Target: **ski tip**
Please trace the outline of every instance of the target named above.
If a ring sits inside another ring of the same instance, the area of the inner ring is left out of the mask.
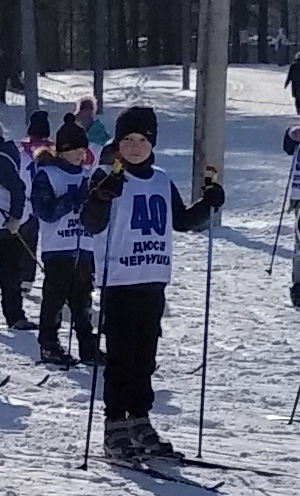
[[[283,421],[288,423],[288,425],[292,425],[295,421],[295,423],[299,423],[300,422],[300,418],[294,419],[293,420],[290,416],[276,415],[271,414],[266,416],[266,419],[270,421]]]
[[[5,386],[10,380],[11,376],[9,375],[5,377],[0,383],[0,388]]]
[[[47,374],[40,382],[36,384],[37,387],[41,387],[47,382],[50,377],[50,374]]]

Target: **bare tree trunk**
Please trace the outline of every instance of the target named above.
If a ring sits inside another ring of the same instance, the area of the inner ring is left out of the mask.
[[[219,181],[222,182],[224,158],[225,138],[226,83],[228,56],[228,40],[229,30],[230,0],[200,0],[200,4],[198,36],[197,81],[195,117],[193,166],[193,183],[192,196],[194,201],[202,196],[202,188],[205,182],[205,170],[208,164],[215,166],[219,174]]]
[[[34,15],[33,0],[21,0],[22,31],[23,49],[23,64],[25,75],[25,104],[26,122],[28,123],[32,113],[39,108],[38,96],[37,77],[36,48]]]
[[[129,5],[130,18],[129,23],[129,32],[131,44],[131,48],[130,49],[131,53],[130,62],[133,67],[139,67],[139,46],[138,44],[139,40],[140,18],[140,4],[139,0],[130,0]]]
[[[191,9],[190,0],[182,0],[182,53],[183,75],[183,90],[190,89],[190,75],[191,53],[190,41],[191,21]]]
[[[232,30],[233,45],[232,56],[232,62],[239,63],[246,63],[248,60],[248,42],[247,38],[248,32],[247,30],[248,26],[248,13],[246,7],[246,0],[235,0],[232,4],[232,17],[233,21]]]
[[[117,0],[117,13],[118,11],[117,17],[118,21],[117,28],[118,52],[118,66],[122,68],[126,68],[128,64],[127,36],[126,13],[124,0]]]
[[[160,61],[161,53],[161,42],[159,26],[159,0],[151,0],[148,4],[149,33],[148,54],[148,61],[149,65],[159,65]]]
[[[289,7],[288,0],[281,0],[281,29],[282,27],[287,38],[288,40],[289,38]],[[283,61],[284,65],[289,63],[289,44],[284,47],[285,52],[284,54]]]
[[[268,55],[268,39],[267,41],[268,33],[269,7],[269,0],[259,0],[259,7],[258,30],[258,34],[259,38],[258,43],[258,56],[259,62],[264,63],[268,63],[269,60]]]
[[[103,113],[103,93],[104,77],[105,53],[105,26],[106,6],[107,8],[106,0],[95,0],[96,4],[95,19],[95,54],[94,61],[95,59],[94,76],[94,94],[97,101],[97,110],[99,114]]]

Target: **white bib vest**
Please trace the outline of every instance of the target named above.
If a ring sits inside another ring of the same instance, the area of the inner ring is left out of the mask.
[[[154,175],[149,179],[142,179],[134,176],[125,171],[125,176],[127,180],[124,184],[122,196],[112,201],[110,244],[109,255],[108,286],[117,286],[158,282],[169,283],[171,275],[172,249],[172,217],[171,194],[171,183],[164,171],[154,166]],[[98,286],[102,286],[105,258],[106,243],[108,231],[108,227],[101,233],[94,236],[94,253],[96,265],[96,277]],[[105,173],[109,173],[104,166]]]
[[[11,195],[9,191],[1,185],[0,184],[0,229],[4,229],[4,224],[8,217],[11,205]],[[19,174],[18,166],[11,156],[4,152],[0,152],[0,159],[2,157],[10,161],[11,163],[14,167],[17,173]],[[4,210],[2,214],[1,210]],[[7,213],[7,218],[6,216]]]
[[[291,194],[290,199],[293,200],[300,200],[300,145],[299,145],[294,155],[293,162],[292,184],[291,189]]]
[[[68,251],[80,249],[91,251],[93,250],[93,242],[92,235],[80,224],[80,212],[73,210],[55,222],[49,223],[40,219],[41,237],[42,252],[64,251]],[[71,174],[55,166],[44,166],[42,169],[47,175],[56,197],[60,197],[72,189],[79,188],[86,174],[83,170],[81,174]]]
[[[33,212],[31,200],[32,186],[33,179],[36,172],[36,163],[28,153],[24,149],[20,153],[21,159],[20,172],[20,176],[23,181],[25,185],[25,194],[26,196],[24,210],[21,223],[26,223],[29,217]]]

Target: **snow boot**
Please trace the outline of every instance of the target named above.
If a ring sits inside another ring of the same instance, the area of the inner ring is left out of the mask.
[[[116,420],[105,419],[104,442],[104,450],[106,457],[111,458],[124,459],[131,458],[135,455],[135,450],[133,445],[131,441],[131,438],[128,427],[128,421],[124,417]]]
[[[97,349],[97,336],[93,335],[91,340],[90,338],[86,341],[79,341],[79,355],[81,363],[88,366],[94,366],[96,361],[98,366],[104,366],[106,363],[106,354],[100,350]]]
[[[290,295],[293,306],[297,309],[300,309],[300,283],[295,283],[290,289]]]
[[[172,444],[168,441],[161,439],[159,435],[152,425],[148,417],[138,417],[130,416],[129,418],[130,424],[129,431],[132,442],[136,449],[141,451],[142,450],[147,454],[151,456],[171,456],[174,452]]]
[[[33,322],[29,321],[26,319],[21,319],[16,322],[11,326],[9,327],[13,330],[28,331],[32,330],[36,330],[38,329],[38,325]]]
[[[63,348],[58,342],[48,342],[43,344],[42,344],[40,349],[41,355],[41,361],[45,363],[51,363],[55,365],[68,366],[73,366],[77,364],[77,360],[67,353]]]

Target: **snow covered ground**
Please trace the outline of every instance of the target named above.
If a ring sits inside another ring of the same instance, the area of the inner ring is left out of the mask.
[[[225,184],[227,201],[223,216],[223,227],[215,230],[210,338],[205,430],[203,449],[205,458],[282,472],[287,475],[269,478],[249,472],[242,473],[192,468],[178,469],[185,477],[210,485],[221,480],[226,482],[223,492],[231,496],[300,496],[299,423],[289,427],[283,422],[268,422],[266,414],[290,415],[300,380],[300,348],[299,315],[292,308],[289,297],[293,243],[293,217],[285,215],[273,277],[269,277],[265,271],[269,263],[291,161],[280,150],[285,127],[296,121],[291,96],[283,88],[286,69],[264,66],[231,66],[228,79],[227,133]],[[9,373],[12,381],[0,391],[0,495],[13,496],[113,496],[207,496],[211,493],[183,485],[157,481],[136,473],[91,461],[88,473],[75,470],[83,459],[89,403],[91,370],[51,371],[47,384],[40,388],[35,386],[47,372],[46,368],[33,366],[38,354],[35,333],[7,333],[2,317],[0,332],[0,381]],[[153,419],[163,435],[172,440],[176,448],[192,456],[197,454],[200,384],[200,374],[189,374],[201,361],[205,295],[207,234],[175,234],[173,283],[168,290],[169,305],[163,323],[164,330],[158,357],[159,368],[154,377],[156,396]],[[122,107],[135,103],[151,104],[157,109],[160,127],[156,162],[167,170],[187,201],[190,194],[194,91],[180,91],[180,68],[166,67],[151,69],[112,71],[106,75],[104,121],[112,131],[114,118]],[[84,72],[51,74],[39,81],[42,108],[49,110],[54,129],[61,123],[63,112],[72,109],[71,101],[92,90],[91,74]],[[0,118],[8,136],[19,139],[25,134],[23,96],[9,94],[9,107],[0,106]],[[91,454],[101,454],[103,424],[102,375],[100,371],[92,439]],[[38,320],[42,278],[39,274],[32,301],[26,300],[27,314]],[[62,339],[66,343],[68,325],[65,321]],[[195,71],[191,78],[195,86]]]

